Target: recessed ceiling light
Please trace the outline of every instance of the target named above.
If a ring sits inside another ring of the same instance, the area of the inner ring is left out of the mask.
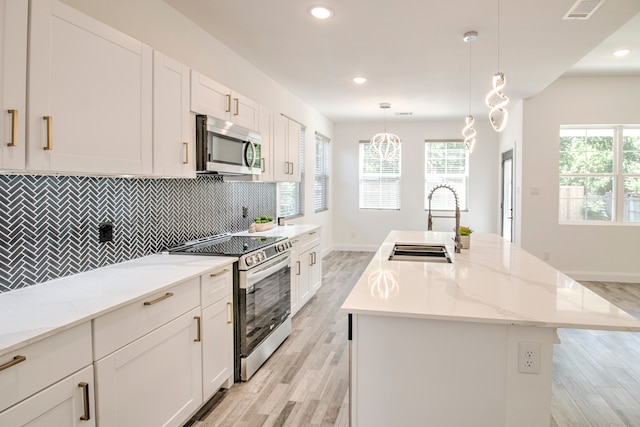
[[[617,49],[614,53],[613,52],[614,56],[621,57],[625,56],[629,54],[631,50],[627,48],[623,48],[621,49]]]
[[[367,78],[365,77],[359,76],[355,76],[357,77],[353,77],[352,80],[354,83],[359,84],[365,83],[367,80]]]
[[[309,10],[312,16],[313,16],[318,19],[327,19],[334,15],[332,10],[325,7],[317,6],[318,7],[313,7]]]

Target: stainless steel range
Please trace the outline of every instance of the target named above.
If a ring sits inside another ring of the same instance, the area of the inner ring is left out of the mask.
[[[198,255],[236,256],[240,258],[234,265],[235,381],[248,380],[291,333],[291,297],[290,292],[291,244],[286,237],[269,237],[233,236],[227,233],[187,242],[181,245],[167,249],[168,253]]]

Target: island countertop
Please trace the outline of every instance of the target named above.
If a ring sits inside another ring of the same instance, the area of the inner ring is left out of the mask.
[[[341,307],[347,313],[421,318],[483,323],[493,323],[547,327],[634,331],[640,331],[640,321],[541,260],[497,235],[474,233],[470,249],[463,249],[461,253],[454,253],[453,233],[426,231],[391,231]],[[453,263],[414,262],[410,261],[390,261],[389,256],[396,242],[407,243],[445,243]]]

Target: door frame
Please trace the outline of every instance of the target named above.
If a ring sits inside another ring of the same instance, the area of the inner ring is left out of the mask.
[[[500,202],[500,225],[501,223],[500,232],[501,236],[504,236],[504,225],[505,211],[504,202],[505,196],[504,192],[506,175],[505,177],[505,162],[511,160],[511,175],[509,178],[511,182],[511,234],[510,242],[514,242],[515,222],[515,207],[514,209],[515,201],[514,182],[515,168],[513,148],[507,151],[502,153],[501,158],[501,186],[500,193],[501,197]]]

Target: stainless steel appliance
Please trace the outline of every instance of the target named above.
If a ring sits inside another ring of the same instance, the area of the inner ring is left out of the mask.
[[[196,115],[196,167],[198,173],[211,173],[235,175],[260,175],[262,166],[261,151],[261,134],[252,130],[240,127],[229,122],[206,115]]]
[[[275,237],[231,236],[228,233],[191,241],[179,246],[168,248],[167,252],[176,254],[238,256],[239,260],[234,265],[234,326],[235,354],[235,381],[247,381],[291,333],[291,281],[291,242],[285,237]]]

